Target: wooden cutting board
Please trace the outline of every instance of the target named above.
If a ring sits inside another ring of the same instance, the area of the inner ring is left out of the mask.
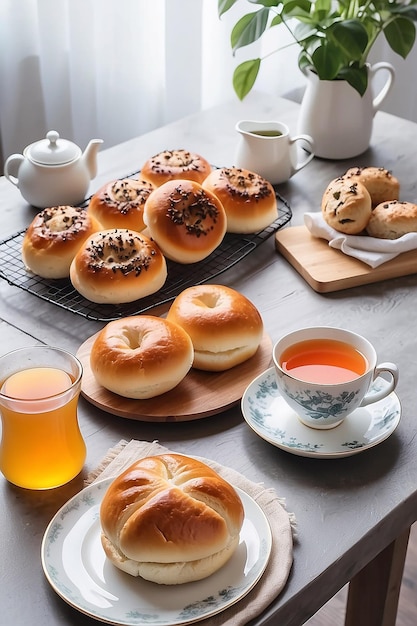
[[[265,334],[255,355],[243,363],[223,372],[205,372],[192,369],[178,386],[166,393],[151,399],[137,400],[122,397],[103,388],[96,382],[89,364],[91,348],[98,332],[80,346],[77,355],[83,365],[82,394],[89,402],[105,411],[124,418],[149,422],[174,422],[195,420],[217,414],[239,403],[246,388],[254,378],[270,367],[272,356],[272,345],[270,337]]]
[[[363,262],[348,256],[336,249],[330,248],[326,240],[313,237],[305,225],[281,229],[275,235],[276,248],[303,277],[314,290],[320,293],[331,292],[407,275],[417,273],[417,251],[406,252],[376,268],[371,268]]]

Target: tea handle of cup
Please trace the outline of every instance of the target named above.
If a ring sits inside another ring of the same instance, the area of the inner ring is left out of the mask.
[[[293,173],[298,171],[307,165],[314,157],[314,142],[313,138],[309,135],[305,134],[299,134],[289,139],[289,143],[292,144],[296,143],[297,141],[301,141],[305,143],[309,148],[310,152],[309,152],[304,160],[300,160],[297,164],[292,166]]]
[[[385,99],[392,87],[395,77],[395,69],[390,63],[384,62],[379,62],[369,67],[369,77],[372,81],[378,71],[382,70],[386,70],[388,73],[387,79],[384,85],[379,92],[373,99],[372,103],[374,116],[380,107],[382,103]]]
[[[25,158],[22,154],[11,154],[6,160],[4,167],[4,175],[8,181],[17,187],[19,187],[18,175],[18,171]]]
[[[397,366],[394,363],[386,362],[376,366],[374,374],[374,380],[380,376],[384,371],[390,375],[390,380],[383,388],[376,392],[367,393],[359,406],[363,407],[387,397],[397,387],[399,376],[399,371]]]

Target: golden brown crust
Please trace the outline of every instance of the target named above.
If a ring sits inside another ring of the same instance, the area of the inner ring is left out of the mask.
[[[140,315],[124,318],[110,322],[100,331],[93,344],[90,356],[91,370],[98,383],[107,389],[124,397],[139,399],[151,398],[171,390],[185,377],[191,367],[193,359],[193,351],[191,339],[183,329],[169,321],[155,316]]]
[[[103,229],[118,228],[128,228],[140,232],[146,227],[143,221],[143,209],[146,200],[155,187],[149,182],[139,179],[124,178],[107,183],[92,196],[87,210],[89,214],[94,216],[101,224]]]
[[[190,580],[197,580],[202,577],[198,562],[209,559],[227,549],[232,544],[235,548],[244,517],[244,510],[240,498],[232,486],[206,464],[186,456],[168,453],[139,460],[113,481],[102,500],[100,515],[104,548],[109,558],[121,569],[126,561],[155,564],[155,582],[161,582],[159,575],[164,570],[164,566],[193,564]],[[205,577],[217,569],[220,565],[215,561],[212,570],[208,572],[203,568]],[[174,584],[187,581],[167,579],[162,582]],[[230,559],[233,550],[227,555]]]
[[[199,154],[182,149],[165,150],[149,158],[144,164],[141,170],[140,176],[154,185],[159,186],[164,183],[171,180],[191,180],[201,184],[208,175],[212,169],[208,161]]]
[[[272,223],[278,217],[278,212],[275,192],[272,184],[258,174],[242,168],[232,167],[230,168],[220,168],[212,171],[202,184],[203,188],[216,195],[223,205],[226,212],[228,224],[227,228],[228,232],[237,233],[252,233],[260,231]]]
[[[263,322],[260,314],[256,307],[242,294],[231,288],[221,285],[204,284],[191,287],[186,289],[175,298],[167,314],[167,319],[181,326],[190,335],[194,349],[194,357],[193,368],[209,371],[223,371],[240,364],[254,355],[258,348],[263,336]]]
[[[367,189],[371,197],[373,207],[383,202],[399,199],[400,187],[398,179],[388,170],[382,167],[368,166],[363,167],[353,167],[348,169],[343,176],[346,180],[353,181],[357,180],[362,183]]]
[[[150,235],[156,242],[166,257],[179,263],[192,263],[200,261],[208,256],[219,246],[223,239],[226,231],[227,221],[225,210],[217,197],[202,188],[201,184],[187,180],[174,180],[165,183],[153,191],[145,203],[144,214],[144,220]]]
[[[107,229],[96,233],[87,239],[82,245],[71,264],[70,271],[70,279],[75,289],[91,302],[115,304],[133,301],[154,293],[164,285],[167,276],[166,261],[158,246],[151,240],[143,234],[127,229]]]
[[[370,218],[372,210],[372,204],[370,195],[366,188],[358,181],[352,181],[343,177],[339,177],[330,182],[323,195],[322,200],[321,207],[323,218],[331,227],[340,232],[347,234],[360,234],[366,227]]]
[[[417,232],[417,205],[413,203],[404,201],[393,200],[388,202],[384,202],[378,205],[373,211],[367,226],[367,231],[368,235],[379,238],[388,239],[396,239],[411,232]]]
[[[101,225],[95,218],[88,215],[84,208],[69,206],[55,206],[43,210],[34,217],[25,234],[22,244],[22,256],[25,266],[34,273],[44,278],[59,279],[68,277],[71,263],[76,253],[87,237],[100,229]]]

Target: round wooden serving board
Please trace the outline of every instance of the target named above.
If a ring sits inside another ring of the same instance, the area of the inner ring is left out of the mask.
[[[98,332],[84,342],[76,353],[84,368],[81,394],[92,404],[105,411],[124,418],[150,422],[171,422],[196,420],[220,413],[239,402],[246,388],[254,378],[270,367],[272,355],[272,346],[270,338],[265,334],[256,354],[244,363],[223,372],[205,372],[192,369],[178,386],[166,393],[150,399],[140,400],[125,398],[105,389],[96,382],[90,367],[90,351]]]

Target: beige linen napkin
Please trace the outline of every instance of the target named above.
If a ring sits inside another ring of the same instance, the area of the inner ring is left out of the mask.
[[[338,232],[327,224],[322,216],[321,212],[304,213],[304,223],[313,236],[328,240],[330,247],[341,250],[345,254],[358,259],[362,261],[371,267],[375,268],[404,252],[417,249],[417,233],[409,233],[395,240],[390,240],[360,235],[348,235]]]
[[[293,515],[286,512],[283,499],[278,497],[274,490],[254,483],[238,472],[207,459],[200,459],[221,475],[227,481],[245,491],[261,507],[267,518],[271,528],[273,544],[271,556],[265,572],[258,584],[241,600],[218,615],[206,619],[202,622],[206,626],[242,626],[263,612],[273,599],[277,597],[285,585],[293,562],[293,539],[295,535],[295,520]],[[110,450],[97,469],[90,473],[87,479],[86,484],[117,476],[138,459],[147,456],[169,452],[173,452],[155,442],[146,442],[133,440],[129,442],[122,441],[114,448]]]

